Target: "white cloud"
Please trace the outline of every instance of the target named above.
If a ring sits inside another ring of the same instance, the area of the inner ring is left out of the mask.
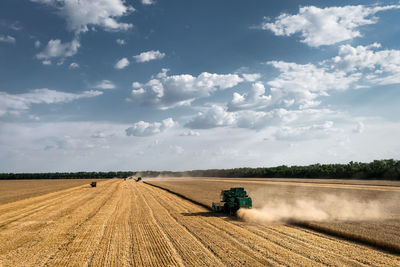
[[[141,63],[150,61],[155,60],[161,59],[165,57],[165,53],[161,53],[161,52],[157,50],[158,51],[150,50],[152,51],[143,52],[138,55],[132,57],[136,59],[136,63],[137,62]]]
[[[138,82],[133,82],[132,85],[132,87],[136,89],[142,87],[142,84]]]
[[[127,136],[149,136],[157,134],[175,126],[177,122],[174,122],[172,118],[167,118],[161,122],[157,122],[151,123],[143,121],[140,121],[136,123],[131,127],[127,128],[125,131]]]
[[[11,94],[4,92],[0,92],[0,116],[8,114],[13,114],[18,115],[23,111],[29,109],[32,104],[44,104],[67,103],[76,100],[84,98],[89,98],[97,96],[103,93],[100,91],[95,91],[91,90],[80,93],[70,93],[47,89],[46,87],[41,89],[36,89],[32,90],[27,93],[17,94]]]
[[[362,72],[365,84],[361,84],[360,87],[364,87],[370,84],[380,84],[380,85],[400,83],[400,50],[387,50],[373,51],[381,47],[378,43],[366,46],[361,46],[353,47],[349,45],[340,45],[339,54],[325,64],[331,64],[333,68],[345,71],[349,73]]]
[[[50,40],[47,45],[44,49],[43,51],[36,55],[36,58],[42,60],[49,60],[53,58],[61,58],[74,56],[77,52],[79,47],[80,47],[80,43],[78,39],[75,39],[70,42],[65,43],[61,43],[61,40],[57,39],[55,40]]]
[[[234,113],[227,112],[226,108],[218,105],[213,105],[208,109],[204,112],[200,112],[190,121],[184,126],[194,129],[206,129],[213,128],[217,127],[230,126],[235,124],[237,119]]]
[[[339,47],[338,55],[330,59],[322,61],[316,64],[299,64],[280,61],[271,61],[267,63],[280,70],[280,75],[266,83],[270,86],[273,104],[278,106],[295,107],[306,109],[312,107],[318,106],[321,102],[317,99],[322,96],[328,96],[330,91],[337,90],[346,90],[350,88],[358,89],[371,87],[375,85],[400,84],[400,50],[376,50],[380,48],[380,44],[375,43],[371,45],[353,47],[350,45],[343,45]],[[237,94],[237,99],[241,101],[241,96]]]
[[[114,68],[118,69],[122,69],[126,67],[130,64],[129,60],[127,58],[123,58],[119,60],[118,60],[114,66]]]
[[[285,126],[302,123],[308,124],[313,123],[317,125],[321,123],[321,121],[348,120],[347,115],[341,112],[329,110],[330,109],[314,109],[310,108],[306,109],[301,109],[289,110],[282,108],[274,108],[267,111],[259,111],[250,109],[246,110],[229,111],[227,107],[215,104],[194,115],[184,126],[193,129],[208,129],[222,127],[229,127],[259,130],[272,127]]]
[[[155,1],[153,0],[141,0],[142,4],[145,5],[150,5],[155,4]]]
[[[79,68],[79,64],[75,62],[72,62],[69,66],[70,69],[74,69]]]
[[[261,24],[261,28],[265,30],[271,30],[275,35],[282,36],[290,36],[296,33],[300,33],[303,39],[301,41],[312,47],[317,47],[323,45],[330,45],[362,36],[359,30],[360,26],[377,23],[378,18],[374,16],[377,12],[393,9],[399,9],[400,5],[378,6],[369,7],[361,5],[356,6],[330,7],[324,8],[320,8],[313,6],[301,7],[297,15],[282,14],[276,18],[274,22],[265,22]]]
[[[250,82],[254,82],[258,80],[259,78],[260,80],[261,74],[257,73],[252,73],[254,74],[242,74],[242,76],[246,81]]]
[[[325,138],[330,134],[334,133],[338,131],[338,129],[333,128],[334,123],[331,121],[327,121],[320,124],[314,124],[307,126],[294,127],[288,126],[284,126],[274,133],[274,137],[278,140],[289,140],[294,141],[310,139]]]
[[[5,36],[6,35],[1,35],[0,33],[0,42],[3,42],[12,44],[16,43],[16,39],[13,37],[9,35]]]
[[[52,63],[52,61],[50,60],[43,60],[42,63],[44,65],[51,65]]]
[[[243,109],[259,109],[264,108],[270,105],[272,96],[270,95],[265,95],[265,88],[263,84],[259,82],[253,84],[251,90],[247,93],[241,95],[235,92],[232,100],[228,105],[228,110],[233,111]]]
[[[358,124],[354,127],[353,132],[356,133],[363,133],[365,128],[365,126],[363,122],[360,121],[356,123]]]
[[[126,41],[122,39],[116,39],[117,44],[121,45],[125,45],[126,43]]]
[[[116,19],[126,15],[135,10],[133,7],[125,5],[125,1],[121,0],[99,0],[95,1],[89,0],[82,0],[78,1],[74,0],[32,0],[30,1],[49,5],[57,9],[59,15],[66,19],[68,29],[77,32],[83,32],[88,31],[88,26],[97,26],[109,31],[127,30],[132,28],[133,24],[118,22]]]
[[[192,130],[187,130],[189,131],[186,131],[180,134],[180,136],[200,136],[200,133]]]
[[[197,77],[187,74],[175,75],[167,76],[167,70],[164,69],[163,71],[154,77],[140,88],[132,91],[131,95],[132,99],[142,102],[145,105],[161,109],[166,109],[189,104],[196,99],[209,96],[215,91],[230,88],[232,88],[244,80],[235,74],[215,74],[204,72]]]
[[[23,28],[23,27],[19,21],[15,21],[15,22],[10,24],[8,27],[13,30],[18,31],[22,30]]]
[[[320,96],[327,96],[329,90],[346,90],[354,83],[360,79],[361,75],[360,73],[355,73],[349,74],[346,72],[341,70],[331,69],[330,66],[317,66],[313,64],[299,64],[280,61],[271,61],[267,63],[278,69],[281,73],[280,75],[267,83],[271,88],[272,99],[275,104],[291,106],[296,105],[302,108],[308,108],[320,105],[320,102],[315,100]]]
[[[94,85],[93,84],[93,88],[106,90],[107,89],[115,89],[116,87],[116,86],[112,81],[108,80],[102,80],[100,81]]]
[[[38,40],[37,39],[34,43],[34,47],[37,48],[39,48],[41,46],[41,42]]]

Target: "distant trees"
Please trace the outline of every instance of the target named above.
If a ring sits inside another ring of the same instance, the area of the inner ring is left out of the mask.
[[[388,159],[386,160],[374,160],[373,162],[369,163],[354,162],[352,161],[347,164],[315,164],[307,166],[291,166],[289,167],[284,165],[275,167],[265,168],[245,168],[223,169],[195,170],[183,172],[168,172],[170,171],[157,172],[151,171],[141,172],[141,175],[149,177],[164,176],[170,176],[181,177],[185,176],[198,177],[228,177],[233,178],[237,177],[250,178],[276,178],[280,177],[287,178],[323,178],[360,179],[375,179],[400,180],[400,160]]]
[[[369,163],[354,162],[352,161],[347,164],[315,164],[307,166],[281,166],[266,168],[245,168],[223,169],[195,170],[182,172],[162,171],[146,171],[140,172],[140,176],[151,177],[163,176],[172,177],[182,177],[186,176],[197,177],[227,177],[234,178],[238,177],[249,178],[319,178],[362,179],[373,179],[400,180],[400,160],[388,159],[386,160],[375,160]],[[0,173],[0,180],[9,179],[77,179],[88,178],[92,179],[101,178],[124,178],[138,174],[135,172],[129,171],[119,172],[82,172],[70,173],[66,172],[46,173]]]
[[[67,172],[45,173],[0,173],[0,180],[28,179],[86,179],[84,178],[91,179],[118,178],[125,178],[131,176],[135,174],[135,172],[129,171],[124,171],[126,172],[121,171],[115,172],[111,171],[109,172]]]

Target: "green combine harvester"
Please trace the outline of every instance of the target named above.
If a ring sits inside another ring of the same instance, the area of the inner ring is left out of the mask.
[[[248,196],[246,191],[242,188],[232,188],[228,190],[222,190],[221,193],[221,202],[217,203],[212,202],[212,207],[215,213],[216,212],[220,212],[227,213],[231,215],[235,215],[237,211],[241,208],[251,209],[252,207],[252,199]]]
[[[137,182],[141,181],[142,179],[142,177],[138,177],[136,181]]]

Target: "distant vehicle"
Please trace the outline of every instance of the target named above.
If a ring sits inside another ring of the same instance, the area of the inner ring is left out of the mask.
[[[212,207],[214,212],[221,212],[226,213],[231,215],[235,215],[237,211],[241,208],[251,209],[252,207],[252,199],[248,196],[246,191],[242,188],[231,188],[228,190],[222,190],[221,193],[221,202],[217,203],[212,202]]]
[[[98,182],[93,182],[89,185],[91,185],[91,187],[96,187],[97,183]]]
[[[142,177],[138,177],[136,181],[137,182],[141,181],[142,179]]]

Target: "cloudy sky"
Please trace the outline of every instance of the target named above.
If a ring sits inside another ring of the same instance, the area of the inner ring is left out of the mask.
[[[400,89],[400,1],[254,1],[224,0],[217,1],[105,0],[1,0],[0,5],[0,172],[90,171],[127,170],[188,170],[192,169],[300,165],[318,163],[341,163],[400,157]]]

